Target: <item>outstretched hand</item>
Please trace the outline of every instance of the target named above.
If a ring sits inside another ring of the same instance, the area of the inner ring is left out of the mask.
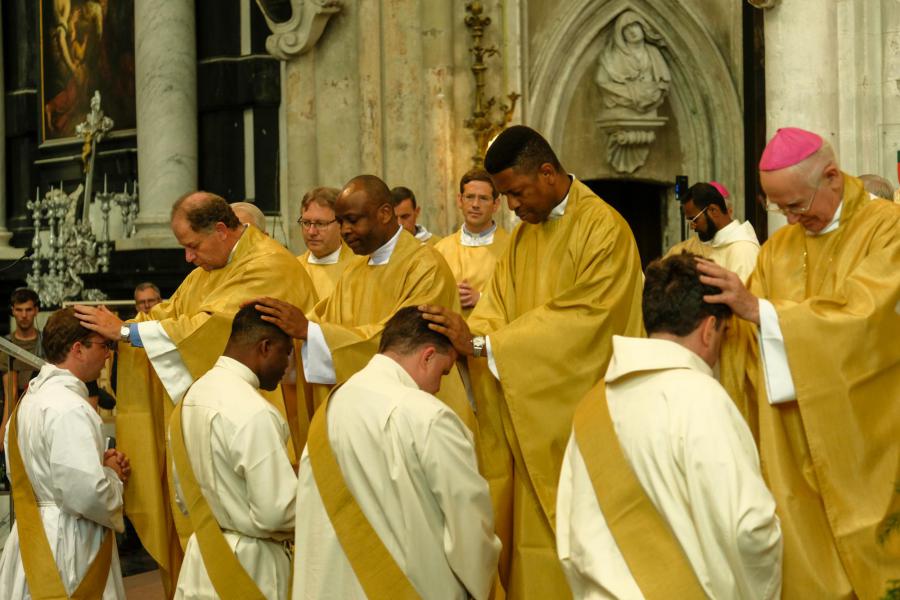
[[[263,297],[246,302],[242,306],[250,304],[255,305],[256,310],[262,313],[262,319],[276,325],[292,338],[306,340],[308,333],[308,320],[300,309],[289,303],[270,297]]]
[[[421,305],[417,307],[424,318],[429,321],[429,328],[444,335],[449,339],[460,356],[472,356],[474,352],[472,344],[472,335],[466,322],[460,314],[441,306],[433,305]]]
[[[728,305],[737,316],[743,319],[759,325],[760,321],[759,314],[759,299],[748,290],[738,275],[711,261],[700,258],[696,258],[701,283],[722,289],[720,294],[703,296],[703,301],[710,303],[720,303]]]
[[[82,326],[101,335],[110,340],[118,340],[120,337],[120,331],[124,322],[116,315],[104,306],[88,306],[76,304],[74,307],[75,315],[81,322]]]

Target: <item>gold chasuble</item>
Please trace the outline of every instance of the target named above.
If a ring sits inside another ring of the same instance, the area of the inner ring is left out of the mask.
[[[231,320],[243,302],[261,296],[270,296],[293,304],[306,312],[314,306],[316,297],[309,277],[293,255],[278,243],[253,227],[246,227],[226,267],[210,271],[197,268],[189,274],[170,299],[153,307],[149,314],[138,314],[138,322],[157,320],[175,345],[185,366],[195,381],[211,368],[224,349],[230,334]],[[133,474],[125,490],[126,514],[132,522],[143,545],[160,566],[169,596],[174,590],[183,554],[179,536],[186,541],[192,531],[189,521],[177,510],[174,515],[169,502],[175,497],[167,472],[166,429],[173,405],[143,349],[119,343],[118,398],[116,424],[119,447],[131,460]],[[295,417],[287,421],[304,441],[309,422],[299,423]],[[280,390],[266,396],[285,414]],[[306,409],[299,413],[305,418]]]
[[[337,263],[325,264],[310,263],[309,258],[312,253],[308,250],[297,258],[309,276],[316,291],[317,297],[320,300],[328,297],[332,292],[337,282],[340,278],[344,270],[354,256],[353,252],[347,245],[342,242],[341,244],[339,257]]]
[[[643,332],[641,314],[642,273],[639,255],[631,230],[622,217],[581,182],[573,179],[564,214],[537,225],[522,223],[512,233],[507,252],[499,261],[489,285],[467,322],[474,334],[487,335],[500,380],[493,377],[483,359],[469,361],[479,423],[480,454],[483,472],[491,487],[498,535],[503,543],[500,564],[501,577],[510,598],[564,598],[570,593],[556,553],[554,536],[556,492],[561,467],[576,405],[604,374],[611,355],[612,335],[641,336]]]
[[[752,293],[773,303],[777,313],[797,400],[769,405],[762,373],[756,386],[762,467],[777,504],[784,537],[783,598],[884,598],[892,585],[900,589],[900,571],[900,374],[900,206],[881,200],[870,200],[859,179],[845,175],[839,228],[824,235],[808,236],[800,225],[784,226],[763,246],[751,282]]]
[[[497,262],[505,252],[509,242],[509,234],[498,225],[493,234],[493,240],[491,244],[476,246],[463,245],[461,238],[461,231],[441,239],[435,246],[447,262],[458,284],[465,280],[475,289],[483,293],[493,273]],[[464,309],[462,315],[467,318],[472,309]]]
[[[456,285],[452,274],[440,254],[430,246],[422,243],[404,230],[400,234],[396,245],[387,263],[380,265],[368,265],[369,256],[358,256],[352,259],[342,275],[332,295],[316,305],[312,318],[321,328],[332,357],[337,384],[342,383],[365,366],[377,352],[383,326],[399,308],[424,304],[440,305],[459,312],[460,308]],[[441,391],[435,395],[448,404],[473,432],[477,431],[475,418],[458,371],[455,365],[449,374],[442,379]],[[316,407],[326,398],[331,386],[315,385]]]

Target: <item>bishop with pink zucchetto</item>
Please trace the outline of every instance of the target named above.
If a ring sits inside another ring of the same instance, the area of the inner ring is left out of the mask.
[[[746,287],[736,275],[713,263],[701,262],[702,282],[720,287],[724,293],[706,299],[729,304],[740,319],[722,350],[722,381],[756,433],[765,474],[777,503],[784,537],[783,598],[881,598],[900,585],[900,411],[896,410],[900,387],[900,225],[900,204],[870,199],[859,179],[841,171],[830,144],[814,132],[792,127],[779,129],[764,150],[758,167],[769,210],[783,213],[788,221],[761,247],[757,265]]]

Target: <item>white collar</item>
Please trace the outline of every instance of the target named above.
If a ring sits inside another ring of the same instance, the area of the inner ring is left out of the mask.
[[[491,245],[493,243],[494,235],[497,229],[497,224],[493,221],[491,227],[480,233],[473,233],[467,230],[467,229],[464,223],[460,230],[460,239],[461,245],[466,246],[474,247]]]
[[[223,355],[218,358],[214,367],[222,368],[236,375],[255,389],[259,389],[259,381],[257,375],[250,369],[242,363],[229,357]]]
[[[817,232],[813,232],[805,231],[806,235],[811,236],[820,236],[831,232],[837,229],[840,224],[840,217],[842,212],[843,202],[842,200],[836,209],[832,219],[826,227]]]
[[[700,242],[714,248],[726,246],[739,241],[748,241],[759,245],[758,239],[750,223],[746,221],[741,225],[735,218],[724,227],[716,232],[712,240]]]
[[[423,225],[417,223],[414,235],[417,239],[424,242],[431,238],[433,234],[426,229]]]
[[[230,264],[239,245],[240,244],[244,234],[246,232],[249,225],[247,224],[242,224],[243,230],[238,240],[232,248],[229,254],[226,264]]]
[[[569,174],[570,182],[570,187],[565,197],[552,209],[547,218],[547,220],[556,220],[560,218],[564,215],[572,186],[575,182],[575,177],[571,174]]]
[[[340,244],[335,251],[321,258],[317,257],[310,251],[306,261],[310,264],[325,265],[335,264],[339,262],[342,247]]]
[[[371,266],[377,266],[387,264],[398,242],[400,236],[404,229],[398,223],[398,228],[395,234],[382,246],[373,252],[370,256],[367,264]]]

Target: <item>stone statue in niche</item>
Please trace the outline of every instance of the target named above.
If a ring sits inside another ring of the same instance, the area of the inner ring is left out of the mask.
[[[665,58],[660,49],[665,45],[660,35],[636,12],[627,9],[617,17],[611,27],[607,29],[606,42],[599,58],[595,81],[598,86],[603,106],[598,123],[607,133],[607,159],[616,171],[622,173],[633,173],[645,163],[655,136],[655,129],[665,124],[666,119],[657,116],[657,110],[664,102],[669,92],[671,81],[671,74]]]
[[[668,93],[671,77],[667,64],[657,45],[662,45],[661,37],[649,28],[643,18],[632,11],[626,11],[617,18],[609,42],[601,55],[595,81],[600,88],[604,104],[606,108],[622,107],[643,114],[655,109],[661,105]]]

